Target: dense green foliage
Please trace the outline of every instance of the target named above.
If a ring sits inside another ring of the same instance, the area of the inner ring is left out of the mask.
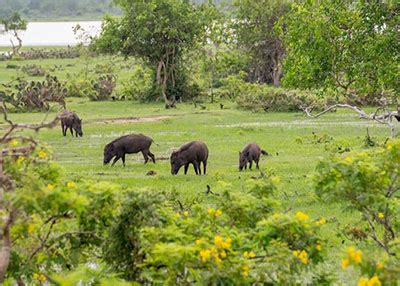
[[[399,284],[400,218],[400,142],[386,137],[384,127],[371,121],[360,121],[348,112],[325,113],[324,118],[308,120],[298,113],[308,107],[320,109],[337,102],[387,104],[398,98],[398,45],[396,41],[398,25],[398,6],[390,2],[375,3],[359,0],[311,1],[233,1],[232,14],[219,12],[212,4],[197,5],[199,1],[173,0],[114,0],[123,11],[123,17],[105,16],[101,35],[87,48],[28,51],[0,62],[0,99],[11,113],[0,122],[0,211],[2,234],[0,238],[0,282],[6,285],[128,285],[132,284],[205,285],[339,285],[379,286]],[[127,133],[143,133],[154,139],[151,149],[156,155],[157,164],[143,164],[137,155],[128,155],[126,166],[102,166],[103,145]],[[171,175],[169,158],[172,151],[190,140],[203,140],[209,148],[208,175]],[[56,116],[59,111],[56,101],[83,118],[83,138],[62,137],[59,129],[37,131],[36,125],[14,124],[42,122],[44,116]],[[261,157],[260,170],[237,171],[238,153],[248,142],[255,142],[270,155]],[[70,1],[70,5],[89,5],[88,1]],[[394,112],[378,119],[396,118]],[[158,103],[162,95],[166,105]],[[38,5],[47,1],[30,1]],[[67,3],[54,0],[53,5]]]
[[[331,88],[349,96],[370,96],[369,102],[375,102],[392,90],[398,95],[400,90],[398,65],[400,52],[398,42],[398,26],[399,20],[398,5],[393,2],[348,1],[337,0],[333,1],[298,1],[293,4],[290,12],[283,19],[285,25],[282,29],[282,36],[288,51],[284,67],[285,74],[284,81],[286,85],[302,88]]]

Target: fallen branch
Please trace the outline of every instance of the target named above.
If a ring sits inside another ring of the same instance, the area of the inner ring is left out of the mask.
[[[393,118],[400,116],[399,111],[385,112],[379,115],[378,114],[379,111],[383,109],[380,106],[373,114],[368,114],[359,107],[347,104],[335,104],[330,106],[324,110],[314,115],[311,113],[314,106],[308,107],[303,109],[307,116],[313,118],[317,118],[321,116],[330,111],[335,110],[339,108],[345,109],[349,109],[359,114],[360,119],[363,119],[375,121],[381,124],[385,124],[390,128],[391,132],[391,137],[395,137],[395,131],[394,127]]]

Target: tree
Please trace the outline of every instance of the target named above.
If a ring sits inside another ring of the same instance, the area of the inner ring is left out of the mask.
[[[234,13],[234,25],[238,39],[239,47],[251,56],[251,66],[248,75],[250,81],[262,83],[272,83],[276,86],[280,86],[280,80],[283,74],[282,65],[282,61],[285,51],[285,49],[279,36],[275,31],[274,27],[280,18],[288,12],[290,5],[290,1],[270,0],[252,1],[254,0],[238,0],[233,2],[236,9]]]
[[[8,32],[11,31],[16,39],[17,39],[18,43],[17,45],[14,45],[14,41],[10,40],[12,45],[12,55],[17,55],[22,46],[22,40],[19,35],[19,31],[26,30],[27,26],[27,21],[21,17],[19,13],[18,12],[14,12],[11,16],[2,18],[1,22],[4,26],[4,32]]]
[[[398,65],[400,54],[398,39],[399,5],[386,1],[368,1],[326,0],[298,1],[292,5],[291,12],[282,18],[285,24],[281,30],[284,43],[287,48],[287,55],[284,62],[285,75],[284,80],[284,85],[302,88],[319,88],[332,89],[337,92],[343,93],[348,97],[358,98],[365,96],[375,100],[380,99],[391,90],[398,95],[400,90]]]
[[[116,21],[108,21],[103,27],[104,29],[98,41],[99,46],[106,46],[102,43],[102,39],[113,42],[113,46],[108,45],[109,51],[114,52],[117,50],[126,55],[137,56],[144,59],[155,70],[156,78],[155,83],[167,106],[173,105],[174,100],[170,94],[167,94],[170,89],[175,87],[179,74],[182,70],[182,62],[183,56],[186,52],[205,39],[206,31],[206,25],[212,20],[208,18],[207,10],[212,6],[208,5],[197,6],[184,0],[154,0],[146,1],[136,0],[132,1],[124,0],[115,0],[115,3],[122,7],[124,15],[120,22]],[[113,33],[108,32],[109,27]]]

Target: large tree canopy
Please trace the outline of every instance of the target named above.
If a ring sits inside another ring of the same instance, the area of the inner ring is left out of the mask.
[[[239,47],[245,51],[251,58],[251,65],[248,77],[250,81],[262,83],[272,83],[276,86],[280,86],[280,79],[282,75],[282,59],[285,51],[281,41],[274,28],[279,18],[285,14],[289,9],[290,5],[288,0],[261,0],[257,1],[249,0],[237,0],[233,2],[235,7],[234,20],[235,31],[238,39]]]
[[[160,92],[165,100],[166,104],[170,104],[170,99],[167,93],[167,86],[175,86],[176,80],[176,75],[183,56],[186,51],[192,48],[198,43],[205,39],[206,31],[206,26],[211,20],[208,16],[208,5],[196,5],[184,0],[151,0],[147,1],[137,0],[130,1],[126,0],[115,0],[115,3],[123,9],[124,15],[121,21],[113,20],[109,18],[106,22],[102,33],[98,42],[98,47],[114,52],[118,50],[127,55],[137,56],[147,61],[156,71],[156,82]]]
[[[332,88],[347,95],[358,96],[362,95],[375,98],[389,90],[399,91],[399,72],[398,65],[400,57],[400,53],[398,40],[399,6],[383,1],[312,0],[314,1],[297,1],[292,7],[292,11],[284,17],[285,26],[282,32],[285,44],[288,51],[284,66],[285,74],[284,81],[285,85],[303,88]]]

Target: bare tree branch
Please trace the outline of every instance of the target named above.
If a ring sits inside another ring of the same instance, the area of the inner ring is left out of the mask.
[[[314,115],[311,113],[314,106],[303,108],[303,110],[307,116],[313,118],[317,118],[325,114],[330,111],[335,110],[338,108],[349,109],[359,114],[360,119],[363,119],[375,121],[381,124],[385,124],[390,128],[391,132],[391,137],[395,137],[395,133],[393,121],[393,118],[398,115],[398,111],[389,112],[385,112],[379,115],[378,114],[379,111],[383,109],[380,106],[373,114],[368,114],[359,107],[347,104],[335,104],[330,106],[324,110]]]

